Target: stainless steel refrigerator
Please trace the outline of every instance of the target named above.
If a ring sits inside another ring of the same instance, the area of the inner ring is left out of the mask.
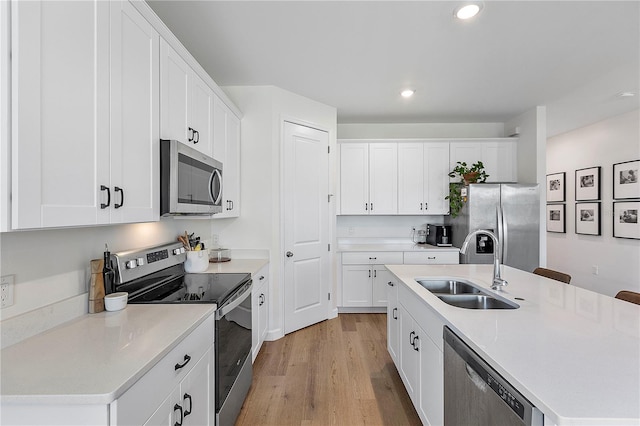
[[[468,233],[480,229],[489,229],[497,235],[502,246],[502,264],[530,272],[539,266],[540,206],[539,188],[537,184],[470,184],[467,189],[467,202],[457,217],[446,216],[445,222],[452,226],[453,245],[460,248]],[[492,263],[494,247],[491,239],[484,235],[479,235],[471,241],[466,254],[460,254],[460,263]]]

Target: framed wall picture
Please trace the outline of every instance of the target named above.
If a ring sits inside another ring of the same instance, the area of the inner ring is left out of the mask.
[[[547,175],[547,187],[546,194],[547,202],[561,202],[565,201],[565,172],[560,172],[562,173],[558,173]]]
[[[613,236],[619,238],[640,239],[640,224],[638,221],[638,213],[640,209],[640,201],[631,201],[627,202],[613,202]]]
[[[600,218],[600,202],[593,202],[591,203],[576,203],[575,208],[575,234],[594,235],[601,235]]]
[[[613,164],[613,199],[629,199],[640,198],[640,183],[638,176],[640,169],[640,160],[634,160],[636,161],[631,161]]]
[[[565,204],[547,204],[547,231],[550,232],[561,233],[565,233],[565,225],[566,221],[565,216]]]
[[[575,201],[600,200],[600,178],[601,166],[575,170]]]

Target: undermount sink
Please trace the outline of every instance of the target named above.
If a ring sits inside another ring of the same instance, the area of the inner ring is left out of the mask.
[[[484,310],[491,309],[516,309],[520,306],[512,302],[492,297],[487,295],[481,294],[453,295],[447,295],[442,294],[437,295],[442,301],[450,305],[463,308]]]
[[[423,279],[416,281],[422,286],[433,293],[440,294],[481,294],[480,290],[469,283],[457,280],[443,279],[437,279],[431,280]]]
[[[477,286],[470,282],[456,279],[438,278],[440,279],[416,279],[416,282],[431,292],[444,302],[450,305],[462,308],[479,310],[498,309],[518,309],[519,305],[504,298],[492,294]]]

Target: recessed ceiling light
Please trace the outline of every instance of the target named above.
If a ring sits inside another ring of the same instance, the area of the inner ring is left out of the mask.
[[[406,89],[401,92],[401,96],[405,98],[408,98],[412,96],[415,92],[415,90],[410,89]]]
[[[454,14],[458,19],[465,20],[469,19],[475,16],[479,13],[481,9],[481,4],[472,3],[471,4],[467,4],[456,9],[455,8]]]
[[[625,92],[619,92],[617,96],[621,98],[634,97],[636,93],[628,91],[623,91]]]

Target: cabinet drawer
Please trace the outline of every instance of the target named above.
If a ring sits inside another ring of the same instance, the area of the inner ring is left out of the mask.
[[[214,330],[214,318],[212,315],[201,324],[180,343],[166,355],[116,401],[116,424],[143,424],[162,402],[167,395],[187,374],[213,344]],[[191,358],[182,368],[175,369],[175,365],[184,365],[186,354]]]
[[[430,251],[418,252],[404,252],[404,264],[459,264],[459,253],[456,251],[446,251],[428,250]]]
[[[342,265],[349,264],[403,264],[403,252],[349,252],[342,254]]]

